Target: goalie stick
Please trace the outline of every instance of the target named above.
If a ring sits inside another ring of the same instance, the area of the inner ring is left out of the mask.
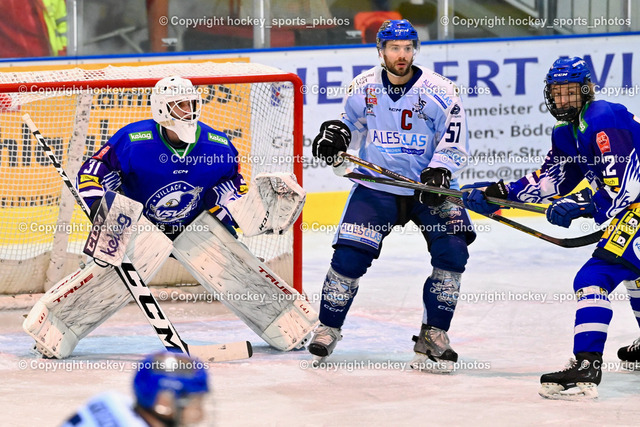
[[[176,329],[164,313],[151,292],[138,273],[133,265],[125,254],[122,264],[118,266],[113,266],[117,274],[157,334],[167,351],[182,352],[205,361],[216,362],[249,358],[252,354],[252,348],[250,342],[246,341],[235,342],[226,344],[196,345],[189,345],[180,338]],[[48,157],[66,186],[84,213],[89,217],[89,209],[70,180],[66,172],[31,118],[29,114],[24,114],[22,118]]]
[[[342,176],[349,178],[420,190],[428,186],[411,180],[404,176],[391,171],[347,153],[342,153],[341,156],[354,163],[384,175],[393,177],[394,179],[385,178],[361,174],[354,172],[338,173]],[[557,238],[543,233],[528,227],[512,220],[496,214],[488,214],[483,215],[493,220],[530,235],[561,247],[572,248],[587,246],[598,242],[603,234],[603,231],[597,231],[585,236],[570,238]],[[459,206],[463,206],[463,202],[460,198],[448,195],[447,200]]]

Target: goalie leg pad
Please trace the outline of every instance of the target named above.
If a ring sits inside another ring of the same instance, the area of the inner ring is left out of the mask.
[[[78,342],[114,314],[131,300],[130,294],[113,267],[101,268],[91,261],[86,266],[67,277],[53,287],[36,303],[23,323],[23,329],[36,340],[36,349],[47,357],[64,358],[71,354]],[[145,218],[140,221],[144,226],[138,228],[133,240],[127,249],[127,253],[136,269],[145,283],[150,281],[168,257],[172,248],[172,242]]]
[[[304,346],[318,322],[318,315],[305,298],[281,279],[264,263],[259,260],[241,243],[235,239],[223,225],[205,211],[194,222],[193,230],[208,230],[196,232],[186,229],[174,242],[174,255],[205,289],[214,294],[255,332],[270,345],[279,350],[286,351]]]
[[[118,276],[112,267],[102,268],[91,261],[84,268],[77,271],[49,290],[43,296],[33,307],[23,324],[23,329],[36,340],[36,348],[46,356],[61,359],[69,356],[79,341],[131,300],[131,296],[125,287],[121,284]]]

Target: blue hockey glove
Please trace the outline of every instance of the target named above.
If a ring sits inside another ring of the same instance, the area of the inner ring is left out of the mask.
[[[447,169],[443,168],[432,168],[428,167],[421,172],[420,181],[424,184],[431,186],[449,189],[450,187],[451,172]],[[447,196],[445,195],[429,192],[424,192],[416,190],[415,192],[415,196],[421,203],[432,207],[436,207],[443,204]]]
[[[333,165],[337,159],[338,152],[346,151],[351,139],[351,132],[348,126],[339,120],[332,120],[322,123],[319,134],[315,138],[312,145],[312,152],[313,156],[322,160],[326,161],[328,165]]]
[[[502,208],[501,206],[488,202],[485,196],[498,198],[506,200],[508,195],[508,189],[502,179],[498,182],[480,182],[463,186],[461,189],[463,192],[463,201],[466,208],[484,215],[491,214]],[[478,188],[486,187],[484,191]],[[507,209],[509,207],[502,207],[503,209]],[[465,190],[473,189],[469,192]]]
[[[583,217],[592,217],[595,209],[595,206],[592,200],[592,194],[590,188],[586,188],[581,191],[556,200],[547,208],[546,213],[547,220],[552,224],[568,228],[574,218]]]

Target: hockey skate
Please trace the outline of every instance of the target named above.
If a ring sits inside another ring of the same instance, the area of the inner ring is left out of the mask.
[[[417,370],[425,372],[449,374],[454,371],[456,363],[458,359],[458,354],[451,348],[449,339],[446,331],[426,324],[422,324],[420,335],[412,337],[415,342],[414,349],[415,355],[413,359],[410,363],[411,368]]]
[[[618,351],[617,355],[622,362],[622,367],[629,370],[640,371],[640,338],[638,338],[630,345],[625,347],[621,347]]]
[[[341,329],[329,327],[321,324],[314,330],[314,335],[308,347],[309,352],[314,356],[312,364],[316,367],[327,358],[333,351],[338,341],[342,340]]]
[[[581,400],[594,399],[598,397],[597,386],[601,381],[601,376],[602,354],[594,352],[583,352],[576,354],[576,359],[571,359],[564,370],[552,373],[542,375],[540,380],[541,386],[539,393],[542,397],[557,400]]]

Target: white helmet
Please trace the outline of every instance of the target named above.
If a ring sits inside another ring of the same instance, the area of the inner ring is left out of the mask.
[[[164,78],[157,82],[152,91],[151,96],[151,101],[152,117],[159,125],[176,133],[181,141],[188,143],[195,142],[197,128],[197,124],[201,111],[201,96],[193,85],[190,80],[175,76]],[[191,111],[184,110],[178,104],[183,101],[190,101],[191,105]]]

